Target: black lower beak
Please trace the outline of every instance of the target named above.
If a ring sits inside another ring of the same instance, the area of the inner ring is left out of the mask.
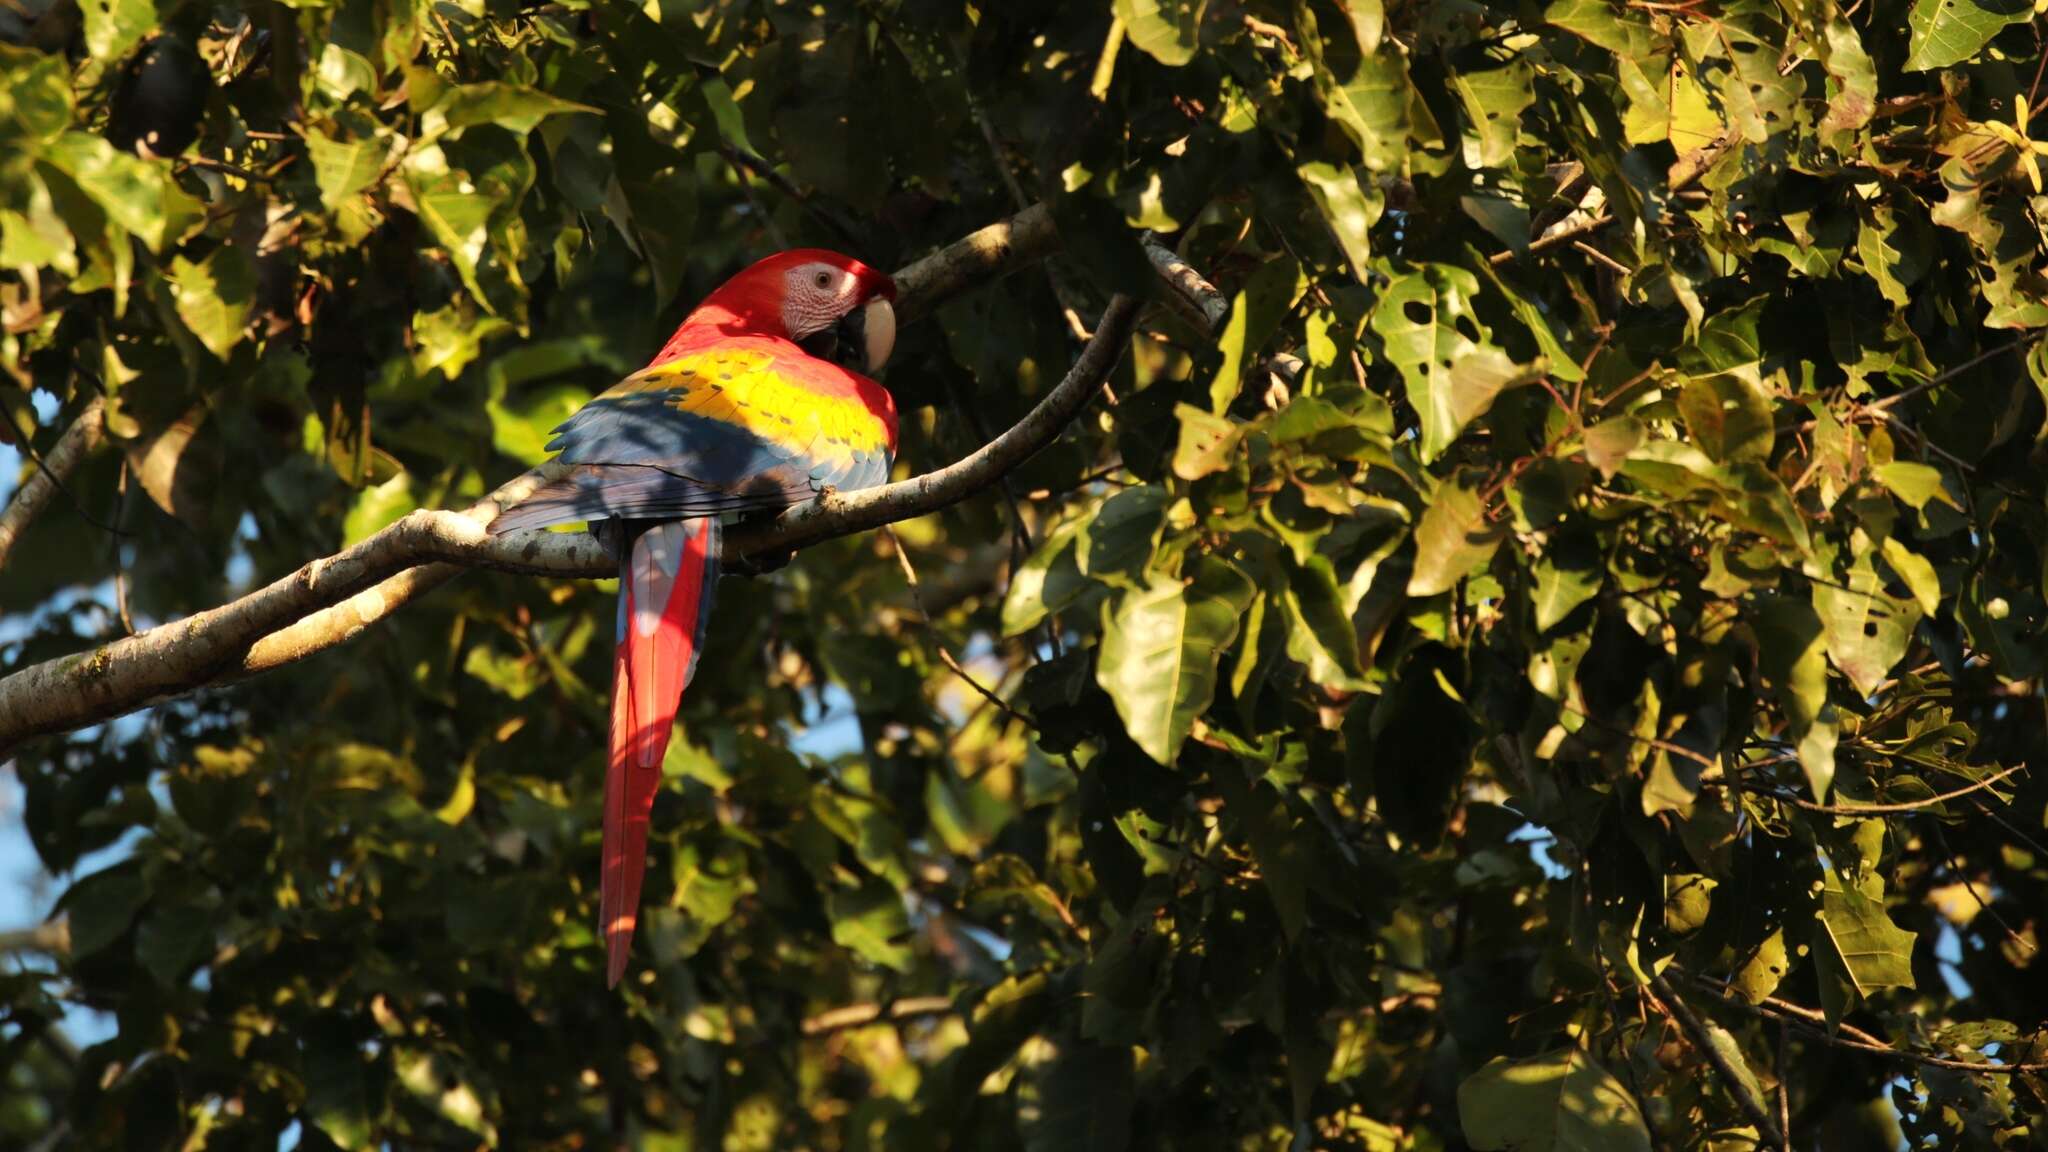
[[[857,308],[831,327],[812,334],[797,342],[811,356],[835,363],[864,375],[872,370],[866,362],[867,341],[866,336],[865,310]]]

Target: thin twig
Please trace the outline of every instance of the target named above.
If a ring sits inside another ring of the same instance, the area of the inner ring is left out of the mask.
[[[1578,238],[1612,224],[1616,218],[1610,214],[1603,214],[1564,225],[1531,242],[1525,249],[1518,250],[1512,249],[1494,254],[1488,261],[1495,266],[1501,266],[1520,258],[1526,254],[1534,254],[1574,241]]]
[[[1029,206],[1030,200],[1008,163],[1001,143],[992,122],[977,102],[970,101],[971,109],[1001,180],[1019,211]],[[1067,284],[1057,269],[1049,262],[1043,266],[1049,285],[1067,323],[1070,334],[1075,340],[1085,342],[1089,337],[1089,332]]]
[[[853,226],[819,203],[811,193],[794,182],[763,157],[727,143],[721,143],[718,150],[734,167],[744,173],[750,172],[775,188],[833,231],[842,241],[857,248],[863,244],[863,238]]]
[[[125,517],[130,469],[129,460],[124,456],[121,463],[117,485],[113,520],[115,532],[112,541],[114,565],[114,587],[117,618],[125,635],[133,635],[135,631],[129,611],[126,589],[124,544],[120,532]]]
[[[923,601],[920,581],[906,549],[892,526],[885,526],[882,530],[889,538],[920,615],[933,635],[934,645],[942,661],[952,672],[992,705],[1007,715],[1035,730],[1037,726],[1031,719],[1017,710],[964,668],[944,643],[938,640],[936,626]]]
[[[1778,1112],[1778,1121],[1780,1137],[1779,1152],[1792,1152],[1791,1129],[1789,1110],[1789,1076],[1788,1072],[1789,1024],[1780,1020],[1777,1038],[1777,1057],[1776,1066],[1777,1082],[1775,1090]]]
[[[1768,1143],[1782,1148],[1786,1146],[1784,1134],[1760,1097],[1750,1090],[1753,1080],[1746,1081],[1736,1073],[1721,1049],[1713,1043],[1702,1021],[1678,995],[1662,974],[1651,977],[1651,987],[1675,1015],[1696,1049],[1718,1072],[1731,1096]]]
[[[1582,236],[1601,229],[1614,222],[1616,217],[1611,214],[1603,214],[1558,226],[1521,249],[1511,249],[1489,256],[1489,262],[1496,267],[1567,243],[1574,243]],[[1689,153],[1671,166],[1667,174],[1667,190],[1674,194],[1695,182],[1722,154],[1728,145],[1728,138],[1721,137]]]
[[[180,158],[182,163],[187,166],[212,170],[237,177],[251,183],[269,183],[270,177],[230,162],[199,155]]]
[[[2029,953],[2037,952],[2036,946],[2016,932],[2000,913],[1978,893],[1976,884],[1968,875],[1956,869],[1956,861],[1960,860],[1967,865],[1968,858],[1958,854],[1949,846],[1939,821],[1930,823],[1929,827],[1941,848],[1943,865],[1958,876],[1965,891],[1977,906],[1979,912],[1991,918],[2005,934],[2009,943]]]
[[[2013,1063],[1981,1063],[1910,1052],[1886,1045],[1869,1034],[1844,1023],[1831,1033],[1824,1013],[1767,996],[1761,1004],[1750,1004],[1746,999],[1731,995],[1702,978],[1692,976],[1690,982],[1726,1005],[1765,1019],[1780,1020],[1834,1047],[1865,1052],[1921,1065],[1983,1075],[2037,1074],[2048,1071],[2048,1061]]]
[[[1579,239],[1573,239],[1571,243],[1573,248],[1590,257],[1619,275],[1628,276],[1633,274],[1633,270],[1594,246]]]
[[[1759,794],[1804,810],[1831,815],[1854,816],[1893,814],[1920,811],[1991,787],[2028,767],[2023,763],[1958,789],[1915,801],[1877,804],[1849,803],[1828,805],[1806,800],[1795,795],[1787,795],[1769,785],[1737,780],[1702,782],[1709,786],[1719,786]]]
[[[790,246],[781,229],[756,194],[748,167],[738,161],[736,157],[736,150],[722,149],[732,166],[747,204],[766,230],[773,244],[779,249],[786,249]]]
[[[1974,356],[1960,364],[1940,372],[1928,379],[1892,395],[1861,405],[1857,411],[1871,413],[1880,412],[1941,385],[1984,362],[2008,352],[2018,351],[2040,339],[2042,333],[2036,332]]]

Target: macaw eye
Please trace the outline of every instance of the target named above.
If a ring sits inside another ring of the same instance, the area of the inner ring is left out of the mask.
[[[826,271],[819,271],[814,278],[815,285],[821,289],[829,287],[831,280],[831,274]]]

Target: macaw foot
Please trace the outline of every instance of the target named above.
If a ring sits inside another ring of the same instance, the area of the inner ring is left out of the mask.
[[[789,565],[795,554],[795,549],[772,549],[749,554],[738,562],[725,565],[723,570],[729,573],[746,576],[762,576],[781,570]],[[780,515],[780,509],[743,514],[735,528],[755,524],[765,524]]]
[[[623,521],[608,518],[591,521],[586,527],[587,533],[596,539],[615,563],[621,561],[630,545],[630,534],[626,529]]]
[[[723,569],[729,573],[746,576],[762,576],[781,570],[793,560],[795,553],[794,549],[781,549],[750,554],[737,564],[729,564]]]

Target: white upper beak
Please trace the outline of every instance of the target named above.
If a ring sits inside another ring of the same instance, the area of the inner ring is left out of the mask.
[[[864,306],[863,327],[865,342],[865,364],[869,373],[878,372],[887,361],[893,349],[896,332],[896,323],[893,307],[887,299],[877,296]]]

